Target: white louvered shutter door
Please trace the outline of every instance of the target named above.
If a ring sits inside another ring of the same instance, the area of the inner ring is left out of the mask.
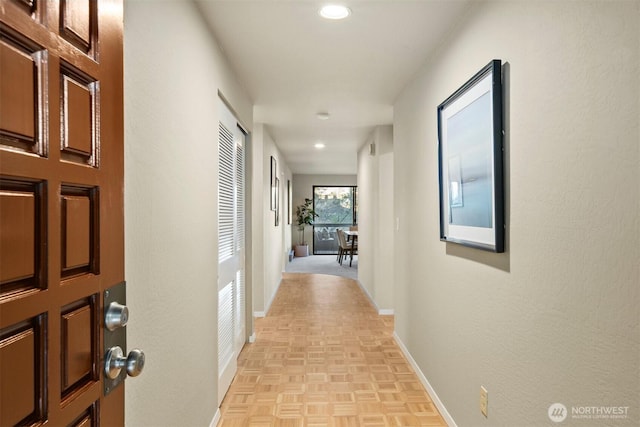
[[[244,169],[245,159],[245,135],[237,125],[237,121],[221,100],[220,103],[219,146],[218,217],[218,263],[218,346],[219,394],[218,399],[220,404],[237,370],[237,358],[244,344],[246,335],[245,316],[245,285],[244,258],[245,236],[245,173]]]

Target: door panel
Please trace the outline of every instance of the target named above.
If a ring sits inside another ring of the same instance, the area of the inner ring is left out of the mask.
[[[0,248],[0,281],[3,289],[23,283],[34,285],[37,268],[36,253],[36,234],[37,229],[36,212],[37,195],[33,186],[11,186],[9,181],[0,183],[0,231],[4,237],[3,244]]]
[[[62,395],[65,396],[95,380],[99,375],[94,362],[97,358],[97,345],[99,330],[95,326],[95,319],[97,314],[95,308],[96,294],[91,297],[78,301],[63,308],[63,313],[61,319],[61,351],[62,369],[61,373]]]
[[[38,70],[37,60],[29,50],[20,49],[16,46],[3,41],[0,47],[0,72],[3,76],[0,92],[1,99],[6,102],[12,99],[12,108],[3,111],[0,117],[0,128],[5,132],[31,145],[35,142],[36,132],[36,121],[35,116],[37,112],[36,103],[37,88],[35,84]]]
[[[97,167],[98,163],[97,153],[98,143],[97,137],[101,134],[96,129],[98,108],[96,104],[100,94],[100,86],[94,79],[84,74],[78,69],[67,63],[62,63],[60,81],[61,103],[60,107],[62,116],[61,121],[62,128],[61,137],[61,156],[65,161]]]
[[[124,281],[122,0],[3,0],[0,13],[0,281],[0,425],[31,425],[45,422],[51,425],[122,425],[124,421],[124,385],[120,386],[105,398],[103,391],[103,291]]]
[[[96,24],[96,5],[95,1],[85,0],[61,0],[61,35],[68,41],[79,49],[88,54],[92,49],[93,31]]]
[[[0,367],[2,378],[0,384],[2,395],[2,404],[12,408],[12,411],[3,410],[0,416],[0,425],[14,425],[26,419],[35,419],[40,418],[41,409],[37,406],[42,400],[42,390],[36,386],[36,380],[42,377],[41,365],[38,355],[38,344],[40,340],[41,332],[37,326],[40,322],[36,319],[30,319],[15,326],[13,331],[7,330],[0,341],[0,356],[2,363]]]

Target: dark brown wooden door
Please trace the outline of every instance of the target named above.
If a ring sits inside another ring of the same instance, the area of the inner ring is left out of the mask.
[[[123,127],[122,0],[0,0],[0,377],[0,426],[48,424],[54,426],[124,425],[124,386],[120,385],[107,396],[103,396],[103,291],[124,280],[123,155]]]

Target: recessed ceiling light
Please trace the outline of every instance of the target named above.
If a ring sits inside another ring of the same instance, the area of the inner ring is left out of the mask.
[[[320,120],[327,120],[330,118],[330,114],[327,112],[318,112],[316,115],[316,117]]]
[[[313,146],[317,149],[321,149],[325,148],[325,144],[323,143],[317,143]]]
[[[331,4],[333,5],[326,5],[321,8],[319,12],[321,16],[327,19],[338,20],[343,19],[349,16],[351,12],[351,10],[345,6],[341,5],[337,5]]]

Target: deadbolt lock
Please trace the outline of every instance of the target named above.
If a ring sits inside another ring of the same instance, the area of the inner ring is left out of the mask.
[[[126,289],[126,282],[122,282],[104,290],[104,296],[102,317],[104,324],[102,349],[104,357],[101,363],[101,369],[104,374],[103,381],[103,392],[106,397],[114,390],[129,376],[137,376],[142,372],[145,362],[145,354],[137,349],[132,350],[127,354],[127,341],[126,333],[129,316],[129,310],[127,306]]]
[[[109,331],[113,331],[119,328],[126,326],[128,321],[129,313],[128,307],[117,302],[111,302],[109,305],[105,315],[105,326]]]

